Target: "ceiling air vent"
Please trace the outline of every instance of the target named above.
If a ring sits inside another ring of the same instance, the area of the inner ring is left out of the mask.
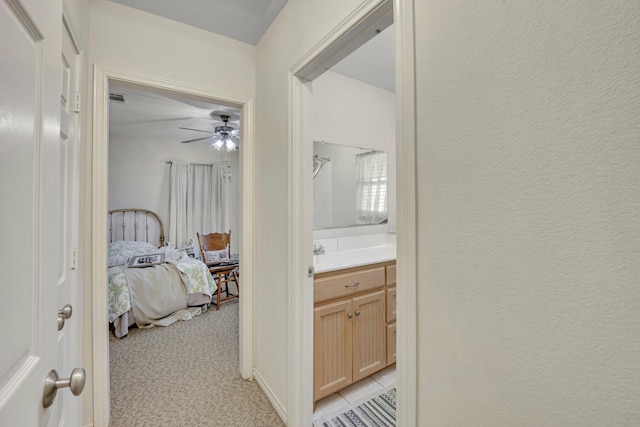
[[[110,92],[109,95],[110,101],[112,101],[120,103],[126,103],[126,101],[125,94],[123,93]]]

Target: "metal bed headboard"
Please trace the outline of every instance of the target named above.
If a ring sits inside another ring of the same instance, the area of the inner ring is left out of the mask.
[[[150,239],[157,239],[156,242],[159,242],[159,247],[164,245],[165,240],[163,223],[159,216],[154,212],[149,210],[136,208],[130,209],[116,209],[108,211],[109,242],[116,240],[124,240],[143,241],[150,242]]]

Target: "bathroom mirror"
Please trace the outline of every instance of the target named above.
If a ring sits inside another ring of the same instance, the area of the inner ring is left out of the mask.
[[[346,146],[319,141],[314,141],[313,175],[314,201],[314,229],[345,227],[361,225],[386,224],[388,220],[388,180],[387,153],[383,151]]]

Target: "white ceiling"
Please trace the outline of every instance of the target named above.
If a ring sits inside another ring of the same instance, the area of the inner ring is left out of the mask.
[[[111,0],[118,3],[215,33],[247,43],[255,45],[260,39],[287,2],[286,0],[147,0]]]
[[[125,135],[130,138],[151,138],[178,142],[208,135],[201,132],[178,129],[184,127],[213,131],[216,126],[222,125],[219,114],[227,114],[231,116],[230,126],[239,128],[239,110],[215,104],[208,100],[168,91],[163,91],[122,83],[111,85],[110,92],[124,93],[128,101],[124,104],[110,102],[110,136],[115,137]],[[118,3],[252,44],[256,44],[288,0],[110,0]],[[336,65],[330,70],[346,76],[394,92],[394,33],[392,24]]]
[[[392,24],[330,69],[338,73],[393,92],[395,91],[395,77],[394,44],[395,42],[393,25]]]
[[[287,0],[120,0],[110,0],[118,3],[241,41],[255,45],[260,39],[287,2]],[[341,74],[390,91],[394,91],[394,45],[393,26],[390,26],[349,56],[336,65],[332,70]]]
[[[116,83],[110,85],[110,93],[116,92],[125,95],[126,103],[110,101],[109,106],[109,131],[110,137],[144,138],[179,142],[191,139],[207,137],[207,133],[178,129],[184,127],[212,131],[223,123],[219,117],[221,113],[231,116],[229,126],[239,129],[239,110],[213,103],[208,100],[179,93],[149,88],[123,83]],[[211,141],[202,140],[198,143],[211,143]]]

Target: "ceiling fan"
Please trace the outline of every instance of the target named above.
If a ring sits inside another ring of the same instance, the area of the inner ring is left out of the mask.
[[[217,150],[221,150],[224,147],[228,151],[233,151],[237,149],[239,144],[239,137],[237,136],[238,130],[228,125],[228,123],[230,116],[226,114],[221,114],[220,118],[223,122],[223,126],[216,126],[214,131],[204,130],[184,127],[180,127],[179,129],[210,133],[210,135],[206,137],[198,138],[182,141],[182,143],[188,143],[209,140],[207,139],[212,139],[212,144]]]

